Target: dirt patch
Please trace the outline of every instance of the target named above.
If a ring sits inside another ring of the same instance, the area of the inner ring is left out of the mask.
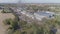
[[[3,19],[4,20],[8,18],[12,18],[13,20],[14,16],[12,13],[0,13],[0,34],[5,34],[5,33],[7,29],[7,25],[6,27],[3,23]]]

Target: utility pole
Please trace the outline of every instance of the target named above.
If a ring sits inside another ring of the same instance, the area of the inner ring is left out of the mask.
[[[19,0],[18,3],[20,4],[22,0]]]
[[[19,0],[17,4],[17,6],[21,6],[21,1],[23,0]]]

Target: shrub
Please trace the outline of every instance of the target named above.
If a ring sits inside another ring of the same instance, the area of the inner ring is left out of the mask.
[[[10,24],[12,21],[11,17],[10,19],[7,19],[2,22],[6,25],[10,25]]]

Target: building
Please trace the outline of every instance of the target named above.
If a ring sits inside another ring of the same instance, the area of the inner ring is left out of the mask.
[[[42,20],[44,18],[54,18],[55,13],[53,12],[46,11],[44,12],[38,12],[34,13],[35,18],[39,20]]]

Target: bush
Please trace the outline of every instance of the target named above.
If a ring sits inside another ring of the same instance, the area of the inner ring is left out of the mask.
[[[16,34],[21,34],[20,30],[17,30],[13,33]]]
[[[12,13],[12,11],[8,9],[4,9],[3,7],[2,13]]]
[[[10,24],[12,21],[11,17],[10,19],[7,19],[2,22],[6,25],[10,25]]]

